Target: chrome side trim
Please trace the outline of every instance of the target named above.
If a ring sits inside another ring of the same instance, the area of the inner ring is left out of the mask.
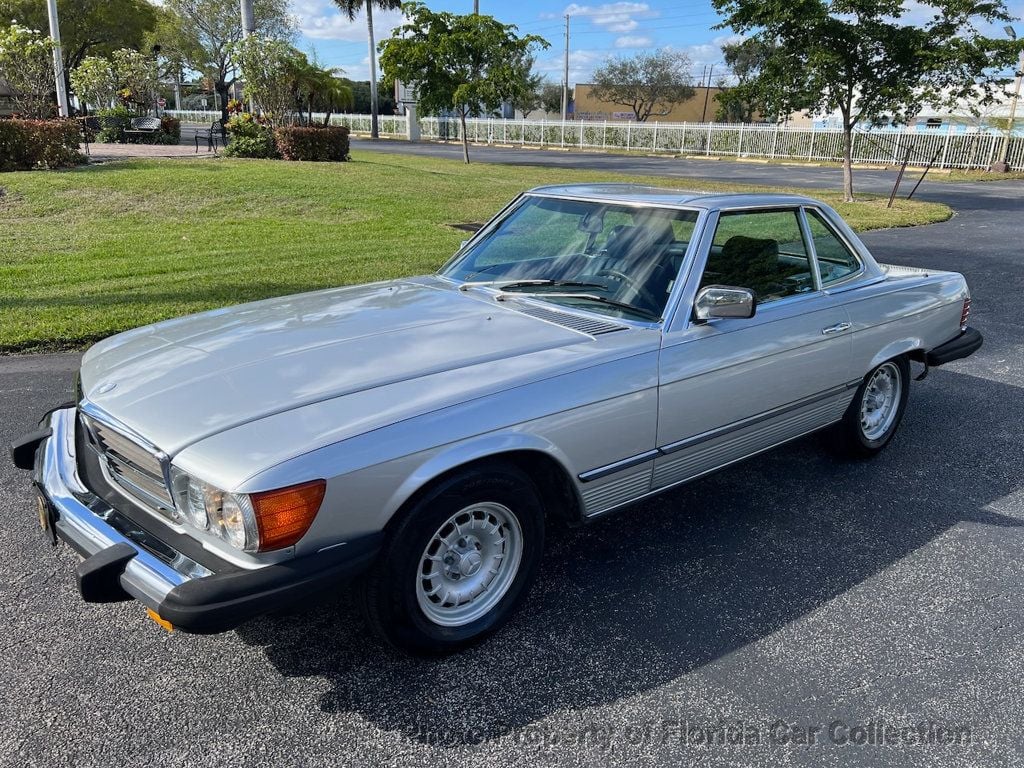
[[[746,455],[737,457],[719,466],[713,467],[692,476],[677,480],[665,485],[657,487],[639,496],[592,513],[585,514],[585,519],[592,519],[607,514],[688,483],[715,472],[776,448],[822,429],[827,425],[816,426],[759,449]]]
[[[684,439],[658,448],[658,452],[663,455],[669,455],[689,447],[697,445],[745,428],[809,406],[836,396],[843,393],[852,388],[860,385],[860,379],[828,389],[801,399],[752,416]]]
[[[728,434],[786,414],[834,397],[860,385],[862,380],[857,379],[792,402],[699,434],[581,473],[577,477],[584,484],[638,465],[660,456],[665,456]]]
[[[653,449],[628,458],[584,472],[578,475],[579,480],[584,483],[590,482],[615,473],[638,465],[657,457],[660,453],[658,449]]]

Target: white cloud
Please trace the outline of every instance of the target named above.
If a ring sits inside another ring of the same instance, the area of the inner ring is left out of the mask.
[[[293,0],[292,11],[299,21],[299,27],[301,34],[310,39],[331,40],[350,42],[365,42],[367,38],[366,16],[360,11],[351,22],[331,0]],[[405,21],[401,11],[386,11],[376,10],[374,14],[374,28],[376,40],[380,40],[391,36],[392,32]]]
[[[598,6],[581,5],[573,3],[565,8],[563,13],[575,17],[588,19],[596,26],[611,33],[626,33],[634,30],[640,25],[636,17],[646,18],[658,15],[656,11],[652,11],[648,3],[628,2],[603,3]]]
[[[577,83],[589,81],[595,68],[607,59],[606,53],[598,51],[582,50],[570,51],[569,72],[569,79],[570,87]],[[550,81],[558,83],[562,82],[564,62],[561,55],[557,55],[538,60],[535,66],[535,70],[543,75]]]
[[[653,45],[653,39],[646,36],[639,36],[625,35],[617,38],[614,43],[616,48],[638,48],[649,47]]]

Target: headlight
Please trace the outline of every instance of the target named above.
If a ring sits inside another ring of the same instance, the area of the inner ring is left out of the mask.
[[[174,468],[172,472],[176,504],[189,524],[199,530],[212,532],[233,547],[248,552],[265,551],[284,548],[295,543],[305,534],[317,513],[324,495],[326,483],[322,479],[285,488],[251,494],[228,493]]]

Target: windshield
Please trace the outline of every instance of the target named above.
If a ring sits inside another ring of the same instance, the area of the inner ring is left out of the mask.
[[[660,318],[680,269],[697,219],[698,211],[622,205],[531,196],[526,196],[494,229],[484,235],[456,260],[441,271],[444,276],[461,282],[490,283],[508,293],[528,293],[536,297],[620,317],[651,320]]]

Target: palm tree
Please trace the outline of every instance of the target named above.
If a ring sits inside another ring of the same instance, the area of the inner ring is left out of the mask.
[[[350,21],[354,20],[359,9],[364,8],[366,12],[367,22],[370,71],[371,132],[371,138],[379,138],[378,113],[377,82],[376,54],[373,25],[373,7],[375,6],[382,10],[398,10],[401,6],[401,0],[333,0],[341,11],[346,14]]]

